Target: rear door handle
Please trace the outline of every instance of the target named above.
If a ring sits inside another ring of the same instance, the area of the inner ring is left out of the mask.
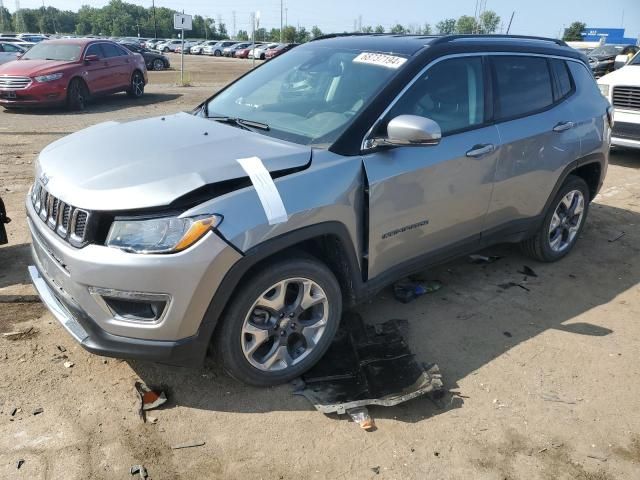
[[[487,154],[491,153],[495,150],[495,146],[492,144],[480,144],[472,146],[472,149],[466,152],[467,157],[477,158]]]
[[[568,121],[564,122],[561,122],[554,126],[553,129],[554,132],[562,132],[570,129],[574,127],[575,126],[574,122]]]

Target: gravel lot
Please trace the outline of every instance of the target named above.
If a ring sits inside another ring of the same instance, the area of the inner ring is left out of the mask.
[[[96,101],[84,114],[61,111],[0,112],[0,192],[14,221],[8,225],[10,244],[0,248],[0,333],[33,326],[27,338],[12,341],[0,337],[0,478],[59,479],[128,479],[130,465],[145,464],[152,479],[325,479],[413,478],[420,479],[637,479],[640,471],[640,368],[637,357],[640,338],[640,154],[629,151],[614,151],[605,185],[592,207],[585,230],[573,254],[557,264],[539,264],[523,257],[515,246],[501,246],[486,253],[505,257],[490,265],[474,265],[463,259],[427,272],[427,278],[440,280],[445,288],[406,305],[396,302],[388,289],[357,310],[369,323],[404,317],[410,321],[410,345],[420,360],[439,364],[448,393],[439,403],[422,398],[394,408],[371,408],[378,430],[368,434],[346,418],[316,413],[304,398],[291,396],[291,388],[253,389],[226,378],[212,362],[196,371],[102,358],[85,353],[37,301],[28,280],[29,240],[22,202],[32,180],[32,163],[41,149],[55,139],[98,122],[156,115],[190,109],[212,92],[251,67],[251,61],[189,57],[186,62],[193,87],[175,87],[179,71],[152,72],[144,100],[136,102],[122,94]],[[165,387],[170,400],[163,408],[150,413],[158,423],[142,423],[136,410],[135,380]],[[522,265],[532,267],[538,275],[520,288],[501,289],[498,284],[523,281]],[[207,442],[201,447],[172,450],[174,444],[193,440]],[[179,67],[179,57],[173,55],[172,64]]]

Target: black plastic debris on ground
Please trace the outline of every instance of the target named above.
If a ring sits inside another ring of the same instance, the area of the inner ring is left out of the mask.
[[[309,371],[302,377],[303,381],[294,393],[305,396],[319,412],[345,414],[349,409],[369,405],[392,406],[432,392],[441,391],[443,386],[437,365],[426,367],[415,359],[403,337],[408,329],[408,320],[390,320],[374,326],[365,324],[359,315],[352,313],[346,313],[334,340],[325,356]]]

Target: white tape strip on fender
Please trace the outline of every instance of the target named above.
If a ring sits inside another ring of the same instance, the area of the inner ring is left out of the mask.
[[[254,157],[239,159],[237,160],[250,178],[258,195],[267,218],[270,225],[285,222],[289,219],[281,197],[268,171],[265,167],[260,158]]]

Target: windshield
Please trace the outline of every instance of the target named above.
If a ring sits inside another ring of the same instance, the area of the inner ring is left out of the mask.
[[[614,45],[603,45],[605,46],[598,47],[591,51],[590,55],[593,56],[618,55],[617,54],[622,51],[623,47]]]
[[[631,65],[640,65],[640,52],[638,52],[631,60],[629,63]]]
[[[327,145],[333,143],[347,127],[351,121],[390,79],[404,62],[403,58],[386,55],[367,54],[360,51],[308,46],[304,48],[298,48],[265,64],[232,85],[212,99],[207,106],[208,116],[238,118],[268,125],[269,130],[261,133],[297,143],[308,145]]]
[[[41,60],[75,61],[77,61],[80,57],[82,49],[82,45],[58,43],[42,42],[29,49],[22,58],[28,60],[34,59]]]

